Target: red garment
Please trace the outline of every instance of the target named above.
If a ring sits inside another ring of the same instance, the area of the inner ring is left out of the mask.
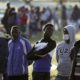
[[[27,15],[26,14],[22,14],[20,17],[20,24],[25,25],[28,19]]]

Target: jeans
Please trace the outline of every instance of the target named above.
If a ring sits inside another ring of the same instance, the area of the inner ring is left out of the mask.
[[[50,72],[37,72],[33,71],[32,77],[33,79],[31,80],[50,80]]]
[[[54,80],[69,80],[69,76],[65,76],[57,75],[56,79]]]

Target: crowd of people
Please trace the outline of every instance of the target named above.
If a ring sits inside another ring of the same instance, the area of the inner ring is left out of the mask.
[[[23,6],[19,8],[18,9],[16,12],[15,7],[11,7],[10,3],[7,4],[7,9],[5,11],[4,17],[2,19],[2,21],[1,21],[5,28],[6,28],[8,34],[9,33],[10,35],[10,30],[13,25],[19,25],[21,30],[22,30],[22,34],[29,36],[27,37],[31,36],[35,36],[37,32],[41,30],[41,26],[49,21],[51,17],[51,12],[49,8],[44,8],[40,13],[40,8],[39,7],[35,7],[31,6],[31,10],[30,10],[24,6]]]
[[[10,34],[10,30],[13,25],[19,25],[20,28],[22,32],[22,34],[29,38],[33,36],[33,37],[36,36],[36,32],[37,34],[40,30],[41,31],[43,25],[49,22],[55,25],[55,30],[57,27],[59,31],[61,29],[68,24],[73,24],[75,25],[80,24],[80,10],[78,6],[76,5],[73,7],[69,7],[72,8],[70,12],[68,7],[63,4],[59,5],[59,7],[57,6],[53,8],[47,7],[39,8],[41,7],[30,6],[30,8],[23,6],[20,7],[16,9],[16,7],[11,7],[11,4],[9,3],[7,3],[7,7],[5,11],[4,15],[1,21],[1,22],[4,26],[7,31],[8,34]],[[78,28],[77,29],[78,31]]]
[[[53,55],[53,50],[56,49],[56,58],[58,65],[57,64],[57,69],[58,73],[55,79],[56,80],[69,80],[71,77],[71,75],[73,64],[72,65],[74,57],[73,55],[75,55],[75,51],[71,51],[75,48],[77,41],[75,39],[76,32],[78,31],[80,26],[79,25],[78,23],[79,23],[80,15],[79,13],[80,11],[77,6],[75,6],[71,17],[71,19],[70,17],[71,23],[70,25],[67,21],[65,10],[66,10],[65,6],[63,4],[63,8],[62,10],[64,14],[63,13],[62,22],[64,23],[61,23],[63,28],[63,41],[57,44],[55,40],[52,39],[52,35],[54,34],[55,28],[55,24],[48,23],[49,22],[52,20],[52,16],[55,21],[54,21],[56,24],[58,18],[57,13],[58,8],[55,8],[55,12],[54,15],[56,16],[53,16],[50,9],[48,8],[44,8],[43,12],[40,12],[39,7],[33,8],[35,7],[31,6],[31,11],[27,10],[29,9],[24,7],[24,6],[19,8],[17,13],[15,10],[16,9],[12,7],[11,8],[10,3],[8,3],[7,6],[4,16],[2,19],[2,24],[4,25],[0,25],[0,80],[29,80],[28,74],[29,76],[28,67],[29,65],[33,64],[32,80],[50,80],[50,76],[51,62]],[[43,34],[43,35],[41,39],[34,44],[34,46],[33,47],[28,39],[29,36],[30,38],[30,35],[36,35],[37,31],[37,30],[41,30],[42,28]],[[75,80],[79,80],[80,78],[80,76],[77,77],[79,78],[75,78]],[[72,24],[74,21],[77,25]],[[26,35],[26,37],[25,38],[22,34]],[[80,47],[79,42],[78,51]],[[74,16],[75,14],[76,16],[76,17]],[[57,15],[57,19],[56,17]],[[77,27],[79,28],[76,28]]]

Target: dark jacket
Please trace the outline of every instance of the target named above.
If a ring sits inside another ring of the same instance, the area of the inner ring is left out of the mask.
[[[80,40],[78,41],[76,41],[73,48],[71,50],[71,54],[70,55],[71,59],[73,62],[72,69],[70,77],[70,80],[80,80]]]
[[[50,68],[51,68],[51,59],[52,59],[52,54],[54,53],[52,52],[56,46],[56,42],[53,40],[52,39],[45,39],[45,38],[40,41],[34,46],[29,55],[28,55],[28,59],[31,59],[32,60],[32,59],[35,60],[33,65],[33,71],[36,71],[36,72],[50,72]],[[46,44],[45,47],[43,47],[45,43]],[[39,48],[43,47],[42,49]],[[40,44],[38,45],[38,44]],[[37,45],[37,46],[36,45]],[[40,49],[40,50],[39,49]],[[31,54],[31,55],[30,55]]]
[[[0,37],[0,73],[3,73],[6,67],[7,60],[8,52],[8,43],[7,39]]]

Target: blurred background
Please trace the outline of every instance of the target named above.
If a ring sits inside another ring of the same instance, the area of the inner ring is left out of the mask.
[[[0,0],[0,24],[3,24],[4,26],[4,22],[3,19],[5,15],[6,8],[7,8],[6,4],[9,3],[10,3],[10,7],[15,9],[14,10],[14,11],[13,10],[10,14],[14,12],[15,12],[17,16],[17,21],[16,21],[17,23],[15,24],[19,25],[23,36],[29,39],[33,46],[40,38],[41,38],[43,34],[42,33],[42,27],[47,23],[52,23],[55,27],[55,31],[52,37],[55,41],[56,39],[57,45],[63,38],[63,28],[68,24],[73,25],[73,26],[76,30],[77,34],[76,35],[76,40],[79,40],[80,38],[80,0]],[[54,53],[52,61],[51,76],[51,80],[54,80],[57,73],[56,67],[57,65],[55,57],[55,50]],[[30,76],[29,74],[30,80],[31,80],[32,65],[30,66],[29,67],[29,72]],[[23,25],[26,28],[22,28]],[[11,16],[7,16],[10,17],[11,19]],[[25,18],[25,20],[22,19]],[[9,25],[10,26],[13,24]],[[6,29],[6,26],[5,27]]]

